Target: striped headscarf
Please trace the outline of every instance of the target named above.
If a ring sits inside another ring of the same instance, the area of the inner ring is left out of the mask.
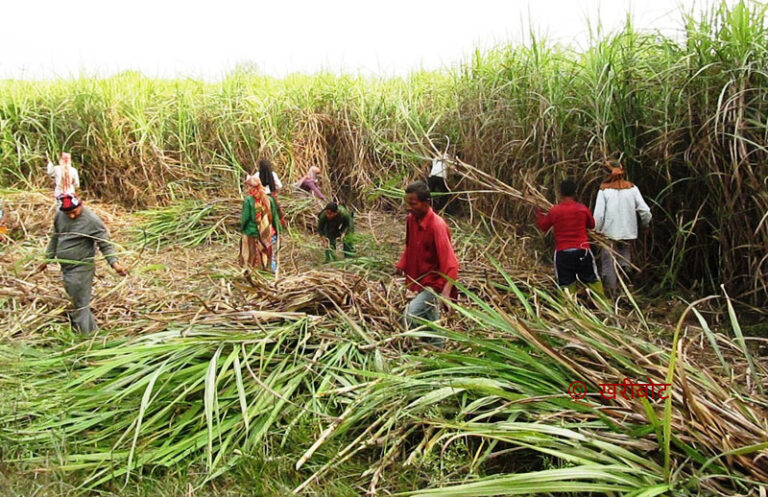
[[[615,189],[619,190],[632,188],[634,184],[626,179],[625,171],[622,166],[617,167],[612,167],[610,175],[608,181],[602,183],[600,187],[601,190],[608,189]]]

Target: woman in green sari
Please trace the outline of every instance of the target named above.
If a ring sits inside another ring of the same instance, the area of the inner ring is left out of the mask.
[[[242,236],[238,261],[241,266],[255,268],[261,270],[268,270],[272,255],[272,208],[269,198],[266,194],[258,175],[248,175],[245,182],[249,192],[244,200],[241,221],[241,230]]]

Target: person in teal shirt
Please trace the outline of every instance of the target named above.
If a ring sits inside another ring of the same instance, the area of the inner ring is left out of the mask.
[[[353,242],[354,230],[354,222],[353,217],[349,211],[343,206],[339,206],[334,202],[330,202],[318,216],[318,232],[328,239],[328,246],[325,252],[326,263],[336,259],[336,240],[342,236],[343,252],[345,257],[354,257],[354,246]]]
[[[46,252],[46,261],[39,266],[38,271],[44,271],[49,261],[57,261],[60,265],[65,289],[73,304],[73,309],[69,312],[72,328],[84,334],[91,334],[99,329],[90,307],[95,269],[95,251],[97,246],[114,270],[122,276],[127,275],[127,270],[119,264],[116,252],[104,223],[96,214],[84,207],[79,199],[73,195],[64,194],[59,197],[61,204],[54,220],[49,243]]]

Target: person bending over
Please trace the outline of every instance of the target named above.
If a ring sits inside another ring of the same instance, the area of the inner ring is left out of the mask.
[[[328,246],[325,252],[325,259],[327,263],[336,259],[336,240],[342,237],[343,251],[345,257],[354,257],[354,245],[352,239],[354,235],[354,219],[352,215],[344,206],[340,206],[331,201],[318,216],[318,232],[328,240]]]

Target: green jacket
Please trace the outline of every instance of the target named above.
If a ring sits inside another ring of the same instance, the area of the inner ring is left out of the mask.
[[[275,198],[271,195],[267,195],[269,199],[272,213],[273,226],[275,230],[278,235],[282,233],[283,229],[281,222],[281,214],[279,206]]]
[[[354,233],[354,223],[353,218],[349,211],[343,206],[338,206],[338,216],[332,220],[328,220],[325,209],[318,216],[318,232],[323,236],[330,238],[338,238],[341,234],[345,232],[348,234]]]
[[[255,237],[259,237],[260,233],[258,224],[256,219],[257,209],[254,198],[250,195],[247,195],[243,203],[243,207],[241,219],[241,233],[248,236]]]

